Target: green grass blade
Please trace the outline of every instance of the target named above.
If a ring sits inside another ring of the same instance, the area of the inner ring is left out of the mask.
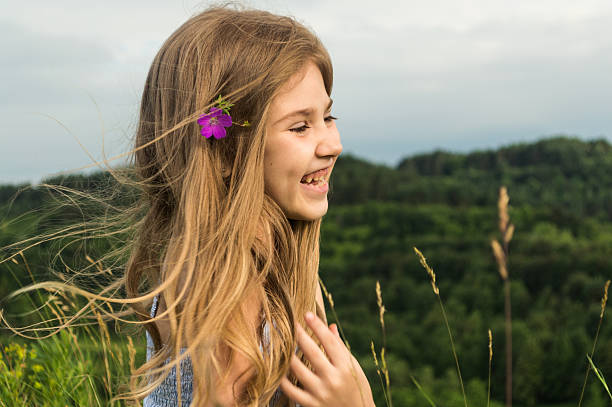
[[[595,365],[589,355],[587,353],[587,359],[588,359],[591,366],[596,375],[604,387],[611,401],[612,401],[612,395],[604,378],[603,375]]]

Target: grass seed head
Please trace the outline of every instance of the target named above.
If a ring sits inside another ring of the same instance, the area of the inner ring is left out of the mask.
[[[490,360],[491,362],[493,353],[492,348],[492,333],[490,329],[488,329],[488,335],[489,343],[488,341],[489,355],[489,362]]]
[[[418,257],[419,257],[421,265],[424,267],[431,279],[431,283],[432,287],[433,290],[436,295],[439,295],[439,290],[437,286],[436,285],[436,277],[434,272],[428,264],[427,265],[426,259],[422,253],[415,247],[413,247],[414,250]]]
[[[384,318],[385,308],[382,301],[382,295],[379,281],[377,281],[376,284],[377,306],[378,304],[379,310],[379,317],[381,325],[384,330]]]
[[[390,385],[388,366],[387,368],[387,365],[385,355],[385,348],[383,347],[381,351],[382,370],[385,377],[385,381],[387,388],[388,390]]]
[[[608,289],[610,285],[610,280],[607,280],[604,287],[604,294],[602,298],[601,305],[601,309],[600,318],[603,318],[604,313],[608,297]]]
[[[132,373],[135,369],[135,362],[136,350],[131,337],[129,336],[127,337],[128,343],[127,347],[128,349],[129,365]]]
[[[375,363],[375,365],[378,369],[379,365],[373,342],[372,340],[371,343],[371,350]]]
[[[509,220],[508,212],[507,210],[509,201],[509,197],[507,193],[507,189],[505,186],[501,186],[499,193],[498,205],[499,217],[499,229],[502,234],[505,234]]]
[[[507,245],[510,242],[513,236],[515,228],[513,224],[510,224],[507,229],[504,235],[504,241]]]
[[[506,264],[505,254],[501,246],[497,240],[491,240],[491,244],[494,256],[498,265],[498,270],[503,280],[505,280],[508,278],[508,274]]]

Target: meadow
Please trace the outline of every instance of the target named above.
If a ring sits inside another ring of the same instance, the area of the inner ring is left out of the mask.
[[[336,317],[348,342],[367,373],[378,406],[503,406],[506,395],[506,291],[511,299],[512,355],[512,397],[514,406],[609,406],[612,399],[592,369],[584,386],[589,354],[602,377],[612,377],[612,326],[602,309],[605,283],[612,277],[612,146],[604,140],[583,141],[561,137],[464,154],[439,151],[405,158],[395,167],[379,165],[348,155],[339,158],[331,185],[330,208],[322,223],[320,275],[334,302],[327,312],[331,323]],[[107,405],[125,384],[131,368],[144,360],[143,332],[91,319],[92,325],[65,329],[47,339],[29,340],[16,336],[3,326],[0,335],[2,359],[0,366],[0,406]],[[78,297],[43,291],[8,299],[11,292],[34,281],[73,278],[71,270],[97,264],[97,258],[121,245],[120,239],[107,239],[82,245],[47,242],[22,252],[4,249],[0,253],[0,307],[5,319],[18,326],[28,326],[49,318],[61,323],[81,301]],[[94,206],[82,210],[57,204],[59,198],[43,187],[0,185],[0,247],[98,215]],[[113,180],[101,173],[44,180],[48,184],[65,186],[87,192],[113,188]],[[506,209],[513,232],[507,243],[500,228],[499,187],[506,186],[510,199]],[[118,209],[136,199],[134,191],[124,191],[115,197]],[[492,239],[501,243],[507,280],[500,271],[500,253],[494,254]],[[101,285],[118,270],[85,284]],[[414,251],[415,247],[427,258],[426,262]]]

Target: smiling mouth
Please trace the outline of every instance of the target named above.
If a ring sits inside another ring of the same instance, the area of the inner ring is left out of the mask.
[[[328,180],[329,167],[308,174],[302,177],[299,183],[310,185],[320,185],[327,184]]]

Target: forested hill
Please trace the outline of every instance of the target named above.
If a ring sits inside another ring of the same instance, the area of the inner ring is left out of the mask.
[[[494,407],[504,398],[504,307],[503,288],[491,250],[491,239],[499,234],[497,206],[499,186],[507,186],[510,199],[509,216],[516,229],[508,250],[512,300],[513,332],[513,398],[516,406],[575,405],[584,379],[586,352],[590,352],[601,309],[602,286],[612,274],[612,146],[604,140],[586,141],[569,138],[551,138],[532,143],[462,154],[439,151],[405,158],[396,168],[373,164],[345,153],[338,161],[332,178],[329,209],[321,226],[320,276],[333,294],[337,314],[347,337],[369,374],[378,401],[383,400],[370,354],[370,339],[379,347],[382,342],[375,291],[376,280],[380,281],[385,307],[386,340],[394,403],[399,406],[430,406],[413,386],[412,373],[440,406],[464,406],[457,384],[446,329],[428,277],[411,249],[418,246],[436,272],[441,297],[445,301],[471,406],[487,405],[488,329],[492,329],[494,346],[491,392]],[[27,188],[7,205],[19,186],[0,186],[0,247],[33,236],[59,224],[40,220],[51,200],[48,192],[41,188]],[[98,173],[45,180],[83,190],[114,191],[113,179],[106,174]],[[612,375],[612,326],[607,313],[599,335],[595,362],[608,379]],[[87,265],[80,247],[93,259],[123,243],[119,238],[112,242],[65,246],[62,259]],[[42,279],[52,277],[47,271],[58,246],[45,244],[25,252],[34,275]],[[11,262],[0,263],[0,299],[29,280],[25,272],[21,283],[14,281],[20,269]],[[591,379],[584,406],[610,405],[600,385]],[[55,215],[62,222],[80,222],[88,213],[62,208]],[[8,315],[24,315],[25,302],[1,303]],[[115,195],[117,207],[136,199],[133,191],[124,190]]]
[[[517,227],[509,251],[513,325],[513,395],[516,406],[575,405],[584,379],[585,354],[590,351],[599,316],[604,283],[612,277],[612,147],[604,140],[586,142],[568,138],[556,138],[467,154],[440,152],[407,157],[395,168],[375,164],[346,155],[338,161],[333,180],[330,209],[322,225],[321,274],[334,295],[341,320],[345,320],[354,347],[367,353],[370,338],[379,343],[374,285],[380,279],[388,315],[388,351],[395,356],[396,378],[409,389],[412,381],[405,373],[411,367],[420,381],[433,374],[428,386],[438,405],[459,406],[447,336],[427,275],[411,249],[414,245],[424,252],[435,271],[441,295],[445,299],[458,348],[463,377],[470,377],[471,405],[486,405],[487,361],[487,328],[493,331],[494,342],[492,399],[503,400],[504,379],[503,288],[491,250],[491,239],[499,235],[497,205],[499,186],[506,185],[510,196],[510,221]],[[607,316],[599,336],[597,364],[609,378],[612,371],[612,324]],[[606,393],[591,379],[584,406],[609,406]],[[407,394],[400,405],[428,406],[420,397]]]
[[[612,146],[605,140],[582,141],[576,138],[559,137],[546,139],[533,143],[516,144],[495,150],[477,151],[465,154],[440,151],[403,158],[396,168],[375,164],[348,154],[342,155],[338,161],[332,179],[330,201],[334,204],[356,204],[371,201],[390,201],[417,204],[439,204],[455,206],[495,206],[497,199],[497,186],[506,185],[513,201],[536,206],[547,206],[571,211],[577,215],[601,216],[607,219],[612,219]],[[86,190],[106,188],[112,184],[112,178],[99,172],[88,176],[80,175],[50,178],[42,181],[51,184],[62,184]],[[46,196],[43,192],[35,189],[29,189],[18,196],[12,207],[17,212],[30,208],[39,207]],[[13,185],[0,186],[0,204],[6,203],[20,187]]]
[[[547,206],[571,211],[576,215],[602,216],[608,219],[612,219],[612,146],[605,140],[582,141],[575,138],[558,137],[546,139],[533,143],[517,144],[495,150],[479,151],[463,154],[440,151],[405,158],[394,168],[378,165],[347,155],[338,160],[333,181],[333,202],[341,204],[361,203],[372,200],[400,202],[418,204],[441,204],[457,206],[495,206],[497,199],[497,186],[506,185],[513,201],[536,206]]]

